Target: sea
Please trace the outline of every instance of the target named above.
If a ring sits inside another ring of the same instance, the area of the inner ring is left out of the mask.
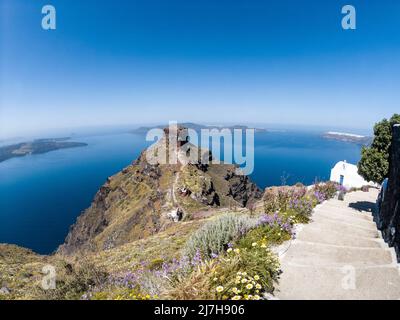
[[[97,191],[107,178],[115,174],[135,160],[143,149],[150,145],[143,134],[122,133],[77,135],[71,141],[86,142],[88,146],[68,149],[62,149],[42,154],[10,159],[0,163],[0,243],[16,244],[31,249],[40,254],[53,253],[64,240],[70,227],[85,208],[89,207]],[[344,160],[356,164],[360,158],[361,146],[352,143],[322,138],[322,132],[276,130],[255,133],[254,160],[254,170],[250,177],[261,188],[277,185],[300,183],[308,185],[317,180],[323,181],[329,179],[331,169],[337,161]]]

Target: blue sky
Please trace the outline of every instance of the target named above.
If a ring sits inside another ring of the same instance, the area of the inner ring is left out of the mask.
[[[278,1],[234,0],[125,0],[102,1],[86,0],[0,0],[0,137],[13,136],[55,128],[165,122],[171,120],[213,123],[276,123],[362,129],[369,128],[378,120],[400,110],[400,2],[396,0],[340,1],[282,0]],[[41,7],[46,4],[53,4],[57,11],[57,30],[46,31],[41,28]],[[357,30],[342,30],[341,25],[341,7],[346,4],[353,4],[357,11]]]

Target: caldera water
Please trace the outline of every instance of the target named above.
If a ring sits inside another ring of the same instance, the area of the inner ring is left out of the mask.
[[[70,227],[85,208],[89,207],[94,195],[107,178],[130,164],[150,142],[146,142],[144,135],[125,133],[74,137],[73,141],[86,142],[89,146],[69,149],[63,149],[43,154],[11,159],[0,163],[0,243],[10,243],[26,247],[43,254],[52,253],[64,240]],[[337,161],[344,160],[354,164],[359,161],[361,148],[358,144],[325,139],[319,132],[290,131],[256,132],[254,153],[255,164],[251,178],[258,186],[263,187],[300,182],[307,185],[312,184],[316,179],[325,180],[329,179],[331,169]]]

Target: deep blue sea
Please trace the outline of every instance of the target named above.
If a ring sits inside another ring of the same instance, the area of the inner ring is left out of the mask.
[[[72,141],[87,142],[87,147],[58,150],[44,154],[11,159],[0,163],[0,243],[11,243],[30,248],[39,253],[51,253],[63,242],[70,226],[84,209],[89,206],[96,192],[109,176],[113,175],[132,162],[149,143],[145,141],[144,136],[126,133],[81,137],[75,137]],[[280,185],[284,182],[291,184],[298,182],[310,185],[317,178],[321,180],[329,179],[330,170],[337,161],[346,160],[351,163],[357,163],[360,156],[360,147],[356,144],[324,139],[319,132],[275,132],[257,133],[255,139],[255,165],[252,179],[261,187]]]

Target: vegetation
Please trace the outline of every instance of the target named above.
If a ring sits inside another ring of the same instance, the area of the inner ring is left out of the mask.
[[[239,237],[247,232],[256,225],[257,221],[246,215],[240,215],[228,214],[207,223],[194,234],[188,241],[184,250],[185,254],[189,257],[193,257],[199,251],[204,256],[211,256],[214,254],[218,254],[225,249],[228,243],[239,238]]]
[[[274,247],[294,237],[294,224],[308,222],[313,208],[318,204],[335,195],[338,189],[337,183],[316,183],[313,188],[307,188],[302,185],[277,187],[266,190],[263,201],[255,204],[253,210],[244,209],[239,212],[215,211],[213,215],[195,220],[173,224],[165,230],[154,235],[114,248],[85,255],[85,260],[79,254],[68,259],[60,255],[44,258],[33,253],[9,246],[0,251],[0,267],[2,272],[11,276],[2,279],[13,293],[0,298],[59,299],[122,300],[171,299],[216,299],[251,300],[266,299],[265,294],[273,292],[280,273],[279,259],[274,252]],[[56,290],[44,290],[39,286],[43,275],[39,272],[45,263],[53,265],[57,268]]]
[[[107,272],[91,263],[86,261],[75,266],[65,262],[58,266],[57,270],[62,270],[63,272],[57,274],[55,289],[44,290],[41,287],[38,294],[41,299],[56,300],[73,300],[80,299],[83,293],[93,287],[100,285],[105,282],[108,276]]]
[[[364,177],[365,180],[380,183],[388,176],[389,164],[389,153],[392,137],[392,128],[394,124],[400,124],[400,114],[394,114],[389,120],[385,119],[375,124],[374,129],[374,138],[370,147],[363,147],[361,152],[362,154],[361,159],[358,164],[358,171],[360,175]]]

